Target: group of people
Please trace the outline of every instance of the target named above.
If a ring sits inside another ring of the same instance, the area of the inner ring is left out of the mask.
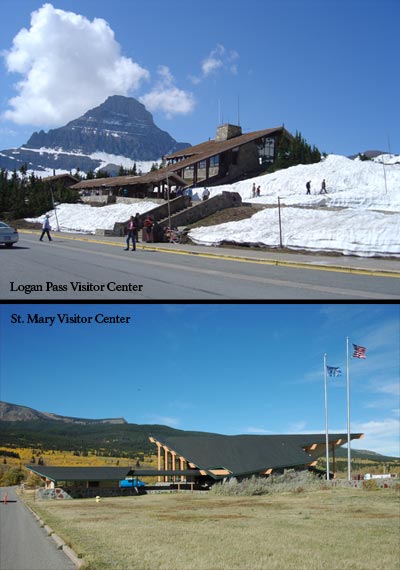
[[[261,187],[259,186],[257,186],[257,188],[255,183],[253,183],[252,190],[252,197],[259,197],[261,192]]]
[[[324,179],[323,178],[321,185],[320,194],[327,194],[326,184],[326,180]],[[308,181],[306,184],[306,195],[311,195],[311,181]]]
[[[143,226],[143,237],[144,241],[148,242],[152,242],[153,238],[152,234],[154,226],[154,222],[151,215],[147,215],[147,216],[142,226],[139,212],[134,216],[132,215],[128,221],[126,242],[127,246],[124,251],[129,251],[130,247],[130,242],[132,242],[132,251],[136,251],[136,244],[139,240],[139,231]]]

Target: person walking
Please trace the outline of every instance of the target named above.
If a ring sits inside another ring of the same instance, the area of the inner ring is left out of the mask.
[[[307,188],[306,195],[310,195],[311,193],[311,181],[308,181],[306,184],[306,190]]]
[[[50,226],[49,216],[50,215],[46,214],[45,219],[42,225],[42,233],[40,238],[39,241],[43,241],[43,238],[45,234],[47,234],[48,240],[51,241],[52,241],[50,234],[51,227]]]
[[[132,241],[132,251],[136,251],[136,235],[135,218],[132,216],[130,216],[130,219],[128,223],[128,230],[127,241],[126,239],[127,247],[126,246],[125,251],[129,251],[129,243],[131,239]]]
[[[327,193],[326,186],[326,181],[324,178],[321,185],[321,189],[320,194],[325,194]]]
[[[257,186],[256,192],[256,196],[259,197],[260,197],[260,194],[261,190],[260,186]]]

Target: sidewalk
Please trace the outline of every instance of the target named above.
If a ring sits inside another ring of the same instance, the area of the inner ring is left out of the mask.
[[[372,258],[326,254],[328,255],[300,252],[278,251],[261,248],[203,246],[192,244],[158,243],[150,244],[138,242],[136,249],[186,255],[190,255],[264,264],[277,266],[300,267],[318,270],[324,270],[400,278],[400,258]],[[123,248],[127,245],[123,237],[87,235],[56,232],[51,232],[54,239],[74,240],[106,244]],[[38,233],[30,230],[20,230],[20,233]]]

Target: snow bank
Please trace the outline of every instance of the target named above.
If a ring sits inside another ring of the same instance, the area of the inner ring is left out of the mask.
[[[400,256],[400,214],[388,214],[370,211],[351,209],[336,211],[316,210],[287,207],[281,209],[282,245],[287,248],[297,250],[340,252],[346,255],[371,256],[377,255],[390,256]],[[274,247],[280,247],[278,208],[268,208],[247,219],[209,227],[202,227],[191,230],[189,236],[195,243],[203,245],[218,245],[224,242]]]
[[[126,222],[131,215],[140,214],[145,213],[160,204],[147,200],[139,200],[130,204],[116,204],[100,207],[93,207],[89,205],[81,204],[62,204],[56,207],[56,214],[54,210],[47,212],[50,216],[50,224],[53,229],[57,228],[57,217],[59,227],[61,231],[94,234],[97,229],[106,229],[113,230],[115,222]],[[26,221],[43,223],[44,215],[37,218],[27,218]]]
[[[300,165],[229,185],[210,188],[212,197],[224,190],[239,192],[243,201],[272,206],[254,215],[249,219],[215,226],[192,229],[188,236],[197,244],[217,245],[225,241],[240,244],[262,245],[272,247],[279,247],[279,235],[277,202],[280,197],[283,232],[282,239],[283,247],[316,251],[332,251],[361,256],[400,256],[400,156],[383,155],[385,162],[352,160],[342,156],[330,155],[319,163],[310,165]],[[253,183],[261,188],[261,196],[256,198],[251,197]],[[320,194],[321,184],[325,178],[328,194]],[[311,181],[311,195],[306,195],[306,181]],[[200,197],[202,190],[198,189]]]

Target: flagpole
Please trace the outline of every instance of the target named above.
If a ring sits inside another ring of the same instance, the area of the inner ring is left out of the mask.
[[[324,353],[324,383],[325,405],[325,424],[326,446],[326,476],[328,481],[330,479],[329,468],[329,450],[328,427],[328,408],[327,389],[326,366],[326,353]]]
[[[347,383],[347,441],[348,449],[347,447],[348,455],[348,481],[351,481],[351,455],[350,432],[350,389],[349,366],[349,339],[350,338],[346,337],[346,350],[347,372],[346,376],[347,378],[346,385]]]

